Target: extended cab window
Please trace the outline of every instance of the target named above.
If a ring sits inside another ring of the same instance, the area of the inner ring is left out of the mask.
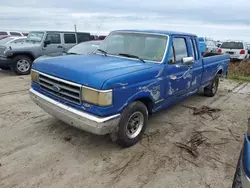
[[[194,56],[194,60],[195,58],[194,50],[195,52],[194,45],[192,39],[188,40],[190,41],[191,49],[191,54],[193,58]]]
[[[65,44],[76,44],[76,35],[74,34],[64,34],[64,38]]]
[[[195,39],[192,39],[195,53],[195,59],[198,60],[199,59],[199,55],[198,50],[197,43]]]
[[[173,43],[174,50],[176,61],[176,63],[181,63],[182,58],[186,57],[188,56],[186,42],[184,38],[174,38]]]
[[[50,44],[60,44],[61,42],[60,34],[58,33],[49,33],[48,35],[47,33],[46,40],[50,41]]]

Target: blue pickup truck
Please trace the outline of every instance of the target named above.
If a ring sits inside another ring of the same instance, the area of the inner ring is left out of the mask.
[[[216,94],[219,82],[219,77],[227,74],[229,59],[228,55],[211,54],[210,57],[202,58],[199,48],[199,42],[196,35],[176,32],[162,31],[121,30],[111,32],[107,38],[102,42],[94,54],[84,55],[71,55],[64,57],[60,57],[43,59],[39,59],[34,62],[31,74],[32,82],[30,91],[30,95],[34,102],[48,113],[69,124],[76,127],[89,132],[100,135],[110,134],[111,140],[124,147],[128,147],[135,144],[139,141],[147,126],[149,115],[167,107],[197,92],[200,88],[204,88],[204,92],[205,96],[212,97]]]

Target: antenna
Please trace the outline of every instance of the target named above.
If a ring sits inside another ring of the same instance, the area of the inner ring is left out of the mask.
[[[75,32],[77,32],[77,27],[75,23],[74,28]]]

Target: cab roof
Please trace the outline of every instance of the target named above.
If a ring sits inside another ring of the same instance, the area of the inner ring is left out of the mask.
[[[178,32],[173,31],[157,30],[116,30],[113,32],[128,32],[147,33],[152,34],[167,35],[177,35],[192,36],[196,36],[196,35],[188,33]]]

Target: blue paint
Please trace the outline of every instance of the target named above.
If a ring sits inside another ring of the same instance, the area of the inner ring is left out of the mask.
[[[242,153],[242,161],[243,169],[248,177],[250,178],[250,141],[247,135],[248,134],[245,134],[244,141],[244,143]]]
[[[139,60],[112,56],[105,56],[101,54],[83,55],[72,55],[47,59],[37,59],[32,68],[38,71],[63,79],[100,90],[113,89],[113,106],[101,107],[83,102],[81,105],[77,105],[41,90],[38,84],[32,82],[32,88],[37,91],[56,100],[86,112],[100,116],[107,116],[119,113],[130,103],[136,100],[146,99],[152,102],[152,111],[155,112],[167,107],[195,93],[198,89],[211,83],[217,72],[221,70],[223,74],[226,74],[229,62],[229,56],[225,55],[215,56],[203,59],[198,48],[198,57],[195,56],[195,61],[191,68],[183,65],[179,62],[179,67],[174,64],[168,64],[168,57],[170,53],[170,48],[174,37],[183,37],[186,41],[188,52],[188,56],[192,56],[191,49],[190,38],[195,40],[198,47],[199,43],[198,38],[194,35],[190,34],[165,31],[154,31],[150,30],[144,31],[128,31],[124,30],[123,32],[141,32],[153,34],[166,35],[170,36],[166,54],[162,63],[156,63],[148,61],[144,63]],[[171,76],[181,79],[171,79]]]

